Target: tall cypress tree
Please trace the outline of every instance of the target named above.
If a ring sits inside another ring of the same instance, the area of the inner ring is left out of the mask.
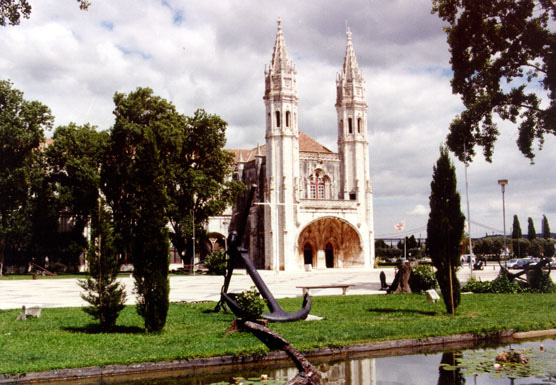
[[[139,87],[136,91],[128,94],[116,93],[114,97],[116,121],[110,132],[110,142],[102,172],[103,190],[114,214],[114,224],[121,251],[127,252],[134,265],[133,275],[135,280],[137,295],[137,312],[144,318],[146,331],[160,331],[165,325],[169,304],[168,258],[169,252],[168,218],[167,211],[170,202],[167,194],[169,182],[174,171],[171,162],[171,155],[177,152],[182,140],[185,123],[185,118],[177,112],[172,104],[161,98],[154,95],[151,89]]]
[[[543,227],[542,232],[544,240],[545,239],[551,239],[552,237],[548,221],[545,214],[544,216],[543,214],[543,224],[542,222]]]
[[[521,229],[519,220],[517,215],[514,215],[513,224],[512,229],[513,227],[512,234],[512,239],[518,239],[522,238],[522,231]]]
[[[456,269],[459,265],[461,256],[460,246],[463,236],[465,219],[460,207],[460,196],[456,189],[457,183],[455,169],[450,160],[447,147],[440,147],[440,156],[433,170],[433,178],[431,183],[430,212],[427,227],[427,246],[429,254],[436,269],[436,277],[439,284],[448,313],[455,314],[455,310],[460,302],[460,285],[456,275]]]
[[[531,217],[529,217],[528,220],[528,237],[529,241],[533,241],[537,236],[536,237],[536,232],[533,221]]]

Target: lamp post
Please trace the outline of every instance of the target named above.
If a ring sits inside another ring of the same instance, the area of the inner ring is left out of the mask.
[[[506,240],[505,219],[505,195],[504,197],[505,191],[505,187],[508,183],[508,179],[501,179],[497,181],[499,182],[498,183],[501,187],[503,202],[503,225],[504,245],[504,255],[505,261],[504,265],[506,268],[507,264],[507,245]]]
[[[465,149],[465,144],[464,146],[464,150],[466,154],[466,158],[464,163],[465,167],[465,188],[466,192],[467,214],[468,234],[469,246],[469,250],[470,254],[469,261],[470,275],[473,279],[473,261],[474,257],[472,243],[471,229],[470,210],[469,204],[468,183],[467,170],[468,166],[467,157],[467,153]]]

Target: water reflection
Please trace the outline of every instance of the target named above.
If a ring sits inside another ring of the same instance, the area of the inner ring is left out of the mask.
[[[455,367],[458,363],[458,358],[461,359],[463,353],[459,352],[446,352],[442,354],[439,368],[438,385],[462,385],[466,383],[465,379],[459,368],[452,370],[447,370],[446,366]]]
[[[360,385],[364,384],[381,385],[428,385],[432,384],[445,385],[531,385],[539,384],[548,385],[556,385],[556,362],[545,365],[546,371],[529,377],[512,379],[493,369],[491,373],[483,373],[479,375],[469,374],[457,368],[458,360],[475,352],[482,352],[483,355],[491,357],[486,365],[494,366],[495,348],[473,351],[452,351],[439,353],[376,358],[361,358],[330,364],[321,364],[318,369],[322,371],[323,384],[346,385]],[[546,351],[553,350],[548,357],[554,357],[556,346],[556,340],[545,340],[541,342],[532,342],[510,347],[517,348],[538,350],[541,343]],[[288,378],[293,378],[297,372],[293,369],[278,369],[270,373],[271,376],[284,376]],[[504,348],[497,348],[498,352]],[[511,348],[507,345],[504,349]]]
[[[456,350],[447,352],[372,358],[369,356],[340,361],[319,362],[314,360],[313,364],[321,371],[323,384],[342,385],[426,385],[434,384],[447,385],[556,385],[556,348],[556,340],[544,340],[510,346],[517,349],[528,349],[532,352],[531,368],[534,375],[524,378],[511,379],[501,371],[481,372],[477,376],[474,372],[470,373],[468,369],[483,362],[485,368],[494,367],[494,358],[496,352],[510,347],[469,350]],[[298,373],[296,368],[252,368],[238,367],[235,372],[224,374],[201,374],[182,376],[175,372],[166,373],[169,378],[161,379],[145,379],[124,382],[129,385],[147,384],[174,385],[194,384],[196,385],[234,383],[234,378],[241,377],[252,380],[242,380],[243,385],[254,384],[260,385],[268,383],[260,380],[262,373],[274,379],[282,379],[281,384],[294,377]],[[456,367],[462,357],[469,368],[461,370]],[[547,359],[552,361],[539,366],[539,362]],[[101,383],[108,383],[105,378]]]

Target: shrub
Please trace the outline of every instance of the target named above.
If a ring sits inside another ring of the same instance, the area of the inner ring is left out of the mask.
[[[84,312],[99,320],[101,331],[108,331],[114,328],[119,314],[124,307],[126,296],[124,288],[117,280],[120,263],[117,257],[114,243],[113,230],[110,213],[104,208],[98,213],[103,215],[92,217],[92,234],[93,238],[87,258],[91,277],[84,280],[78,280],[78,285],[86,291],[80,296],[92,306],[82,308]]]
[[[226,253],[224,249],[223,249],[212,252],[211,254],[207,255],[204,261],[204,264],[207,269],[209,274],[220,275],[224,275],[226,271],[227,263]]]
[[[463,292],[482,293],[490,293],[491,291],[491,282],[489,281],[480,281],[474,278],[471,278],[462,289]]]
[[[434,289],[438,286],[434,270],[431,265],[418,265],[417,267],[413,268],[411,277],[409,281],[411,291],[416,293],[423,292],[430,289]]]
[[[468,281],[466,285],[461,290],[465,292],[482,293],[518,293],[524,291],[523,287],[517,282],[511,282],[508,278],[506,274],[500,274],[495,280],[491,281],[486,281],[482,282],[477,280],[473,278]]]
[[[236,298],[237,303],[241,309],[246,320],[256,320],[261,318],[264,309],[266,304],[255,287],[251,287],[251,290],[246,290],[240,293]]]

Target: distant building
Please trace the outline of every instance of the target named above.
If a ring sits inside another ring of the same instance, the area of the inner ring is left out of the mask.
[[[320,269],[325,268],[374,267],[374,239],[372,190],[369,172],[366,89],[364,77],[358,66],[349,29],[343,67],[336,80],[337,96],[336,104],[338,135],[338,153],[331,151],[298,129],[298,97],[295,66],[289,58],[280,20],[278,20],[278,29],[271,62],[265,70],[265,91],[263,99],[266,107],[266,144],[249,150],[228,150],[235,153],[236,159],[235,177],[247,184],[258,186],[250,212],[246,234],[246,246],[253,261],[258,268],[277,270],[298,270],[310,267]],[[212,217],[208,226],[210,243],[222,245],[230,222],[230,216]]]

